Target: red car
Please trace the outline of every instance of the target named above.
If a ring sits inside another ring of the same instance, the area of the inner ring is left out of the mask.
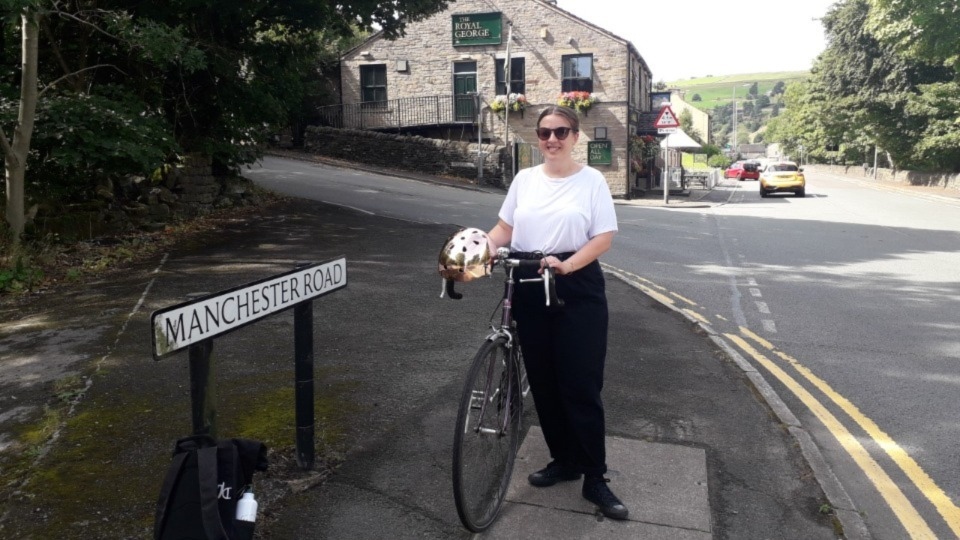
[[[734,163],[725,171],[724,176],[726,178],[735,178],[740,181],[745,180],[759,180],[759,165],[754,162],[747,162],[739,161]]]

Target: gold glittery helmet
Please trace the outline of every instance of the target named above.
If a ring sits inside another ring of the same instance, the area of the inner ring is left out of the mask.
[[[491,274],[492,264],[487,235],[484,231],[474,228],[466,228],[457,232],[447,239],[439,255],[438,269],[440,274],[443,278],[459,282],[465,282]]]

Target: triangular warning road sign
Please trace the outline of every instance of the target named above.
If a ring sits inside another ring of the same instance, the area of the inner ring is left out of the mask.
[[[669,105],[664,105],[661,109],[659,114],[655,122],[654,127],[659,129],[662,128],[672,128],[679,127],[679,123],[676,116]]]

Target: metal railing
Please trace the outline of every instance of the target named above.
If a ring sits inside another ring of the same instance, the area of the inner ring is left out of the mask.
[[[524,142],[516,142],[515,147],[514,158],[516,171],[544,163],[543,157],[538,145]]]
[[[466,123],[473,124],[477,119],[477,108],[475,97],[471,95],[439,95],[396,99],[378,102],[368,102],[320,107],[319,112],[321,125],[338,128],[381,130],[398,129],[412,127]]]

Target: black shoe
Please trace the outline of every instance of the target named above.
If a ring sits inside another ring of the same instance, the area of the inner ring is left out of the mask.
[[[607,485],[609,479],[601,477],[589,477],[584,480],[582,492],[583,497],[597,506],[603,515],[611,519],[619,520],[623,520],[627,518],[629,511],[617,497],[612,492]]]
[[[571,481],[580,479],[581,474],[570,467],[552,462],[545,468],[533,473],[528,476],[528,480],[531,485],[538,487],[548,487],[562,481]]]

